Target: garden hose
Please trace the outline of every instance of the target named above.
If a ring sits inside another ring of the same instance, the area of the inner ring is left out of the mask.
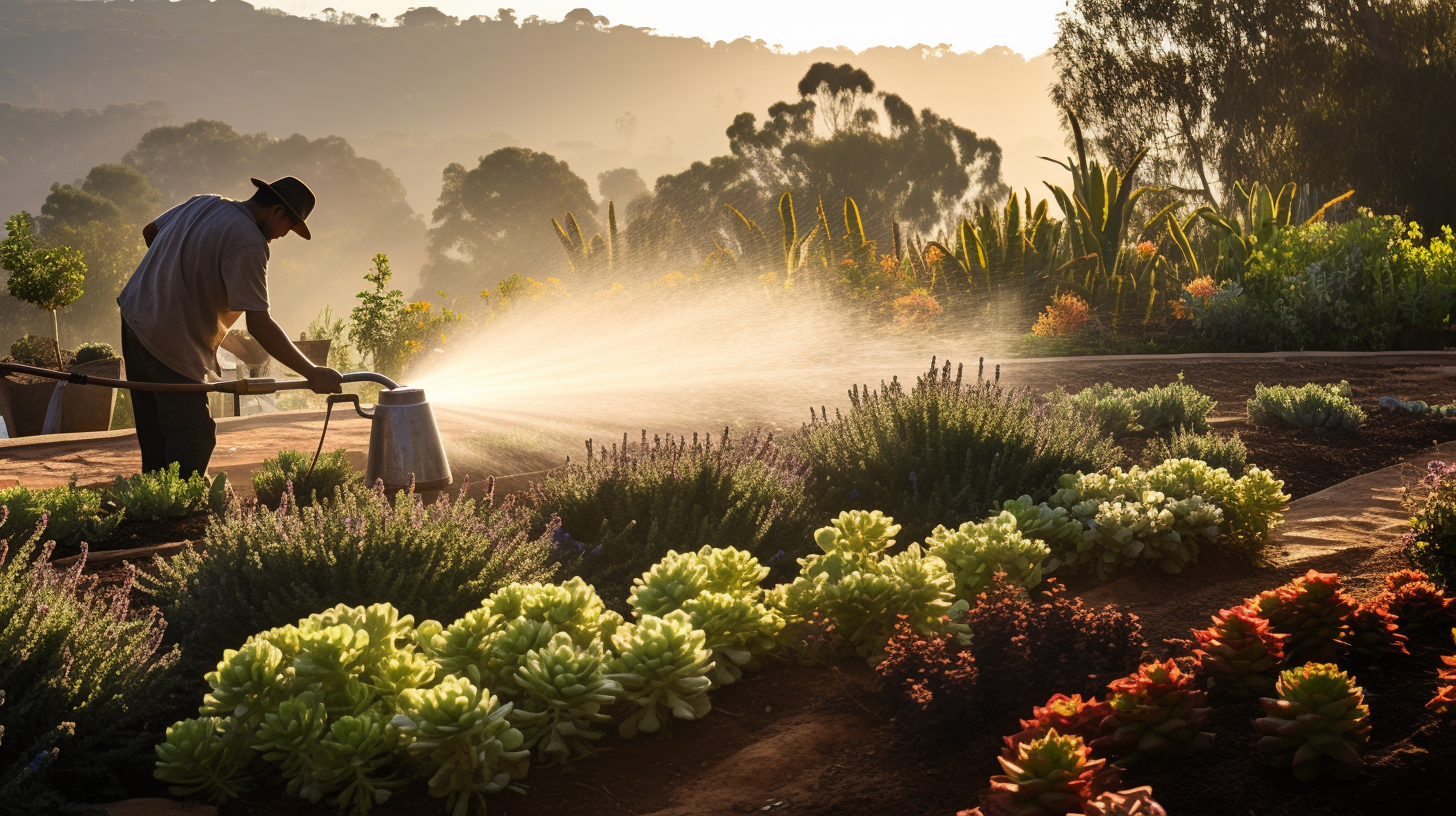
[[[285,390],[298,390],[312,388],[306,380],[294,380],[278,381],[266,378],[250,378],[209,383],[165,383],[143,382],[100,377],[73,372],[63,372],[39,367],[10,363],[0,363],[0,375],[21,374],[59,380],[78,385],[94,385],[112,388],[167,393],[198,393],[215,392],[242,395],[257,395],[274,393]],[[386,376],[373,372],[363,371],[343,374],[341,379],[345,383],[374,381],[388,389],[397,389],[399,385]]]

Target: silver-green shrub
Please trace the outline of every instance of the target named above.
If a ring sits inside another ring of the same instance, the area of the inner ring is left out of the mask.
[[[1199,433],[1184,429],[1179,429],[1169,436],[1151,440],[1144,456],[1144,465],[1151,467],[1170,459],[1191,459],[1205,462],[1212,468],[1222,468],[1235,478],[1243,476],[1247,463],[1247,448],[1238,433],[1223,435],[1211,432]]]
[[[1247,402],[1247,412],[1250,423],[1256,425],[1284,425],[1290,427],[1307,427],[1343,431],[1358,428],[1365,419],[1365,412],[1350,399],[1350,389],[1347,382],[1343,381],[1337,385],[1319,385],[1311,383],[1298,387],[1280,385],[1266,386],[1257,384],[1254,397]]]

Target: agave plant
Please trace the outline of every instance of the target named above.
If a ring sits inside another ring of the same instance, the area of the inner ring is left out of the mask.
[[[1067,696],[1059,693],[1052,696],[1044,706],[1033,707],[1033,718],[1020,720],[1023,730],[1017,734],[1003,738],[1005,744],[1001,756],[1015,759],[1022,745],[1043,737],[1053,731],[1065,736],[1076,736],[1089,743],[1100,734],[1105,720],[1112,713],[1110,703],[1092,698],[1083,701],[1080,695]]]
[[[1246,605],[1223,610],[1212,618],[1213,625],[1209,628],[1192,632],[1200,647],[1193,652],[1199,659],[1199,672],[1206,677],[1210,693],[1242,697],[1261,696],[1272,692],[1276,673],[1283,656],[1283,642],[1289,637],[1272,631],[1269,621],[1261,618],[1255,610]]]
[[[1137,672],[1109,684],[1111,713],[1104,724],[1105,735],[1093,741],[1092,748],[1105,755],[1120,757],[1115,764],[1125,767],[1144,761],[1178,755],[1203,747],[1211,738],[1210,734],[1199,732],[1209,713],[1204,693],[1198,689],[1193,677],[1182,672],[1172,660],[1142,664]]]
[[[604,735],[595,727],[612,719],[606,712],[622,689],[619,683],[602,675],[606,656],[600,642],[584,648],[577,646],[569,634],[562,632],[554,635],[545,647],[530,651],[523,659],[516,675],[516,682],[523,692],[509,719],[524,736],[523,749],[533,750],[538,764],[547,765],[583,757],[593,753],[593,742]]]
[[[1024,537],[1017,527],[1017,517],[1007,510],[982,522],[967,522],[954,531],[938,525],[926,541],[928,554],[940,558],[947,566],[955,581],[955,594],[961,598],[973,598],[1000,573],[1006,574],[1008,580],[1028,589],[1041,582],[1043,565],[1052,550],[1041,541]]]
[[[530,751],[522,749],[524,737],[507,719],[513,707],[461,677],[449,677],[429,690],[408,690],[399,697],[399,711],[390,722],[412,741],[407,749],[424,760],[430,773],[429,788],[431,795],[445,799],[452,816],[466,816],[477,802],[482,813],[485,809],[485,794],[496,793],[511,785],[513,779],[524,776],[529,763]]]
[[[249,746],[248,734],[237,728],[228,718],[204,716],[179,722],[167,728],[166,739],[155,747],[157,761],[154,776],[170,784],[169,791],[178,797],[200,797],[217,804],[236,798],[251,789],[250,765],[255,756]]]
[[[1292,767],[1295,776],[1302,781],[1310,781],[1325,773],[1342,778],[1351,778],[1364,766],[1360,754],[1364,747],[1370,730],[1369,711],[1364,702],[1363,691],[1350,676],[1332,664],[1309,663],[1282,673],[1276,687],[1279,697],[1260,700],[1266,716],[1253,721],[1256,729],[1261,735],[1259,748],[1270,755],[1274,767]]]
[[[612,644],[616,656],[610,661],[607,678],[621,685],[623,698],[637,709],[620,724],[619,731],[623,737],[632,738],[639,732],[655,732],[662,727],[661,708],[681,719],[692,720],[701,718],[712,709],[707,694],[711,681],[708,675],[712,668],[711,652],[705,647],[705,634],[693,628],[687,612],[677,610],[662,617],[645,616],[637,624],[626,624],[613,635]]]
[[[1091,758],[1090,751],[1079,736],[1061,734],[1051,729],[1045,736],[1020,745],[1014,758],[998,757],[1005,774],[992,777],[990,787],[981,792],[981,810],[987,816],[1053,816],[1084,812],[1086,803],[1115,781],[1116,773],[1107,768],[1104,760]]]

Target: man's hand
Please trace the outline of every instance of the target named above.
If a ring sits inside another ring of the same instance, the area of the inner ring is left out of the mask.
[[[311,371],[305,373],[305,377],[314,393],[327,394],[340,393],[342,389],[342,375],[337,370],[326,367],[315,366]]]

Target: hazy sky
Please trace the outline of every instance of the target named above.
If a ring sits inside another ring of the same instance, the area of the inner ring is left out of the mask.
[[[1029,57],[1042,53],[1055,42],[1056,13],[1065,10],[1066,0],[898,0],[894,3],[860,0],[736,0],[726,3],[686,0],[252,0],[258,7],[273,6],[294,14],[308,15],[329,7],[365,15],[377,13],[391,19],[411,6],[432,5],[461,18],[477,15],[493,16],[499,6],[514,7],[520,20],[532,14],[557,22],[571,9],[584,6],[618,24],[652,28],[662,34],[700,37],[710,42],[748,36],[795,52],[821,46],[844,45],[856,50],[878,45],[948,44],[958,51],[979,51],[1001,44]]]

